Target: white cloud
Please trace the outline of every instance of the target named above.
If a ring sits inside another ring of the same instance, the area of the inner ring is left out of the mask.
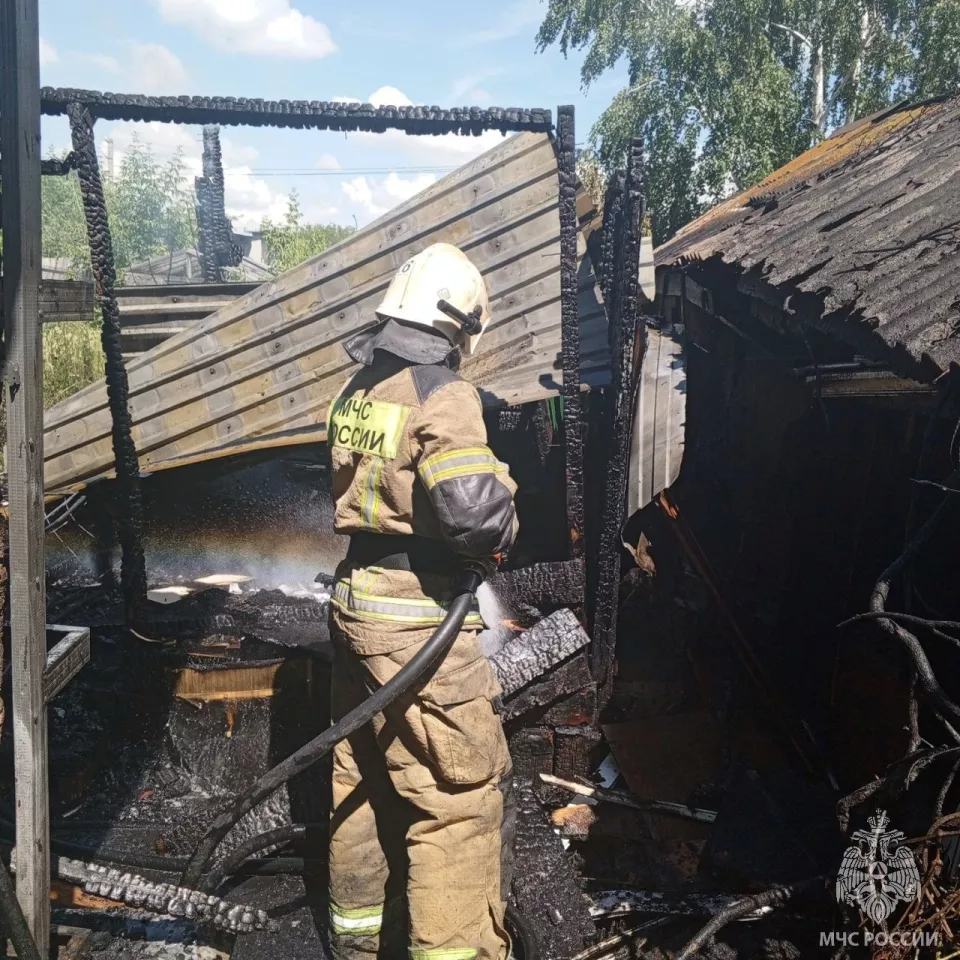
[[[342,189],[347,198],[355,204],[359,205],[363,212],[375,216],[379,215],[382,211],[374,204],[372,188],[365,177],[361,176],[354,179],[343,182]]]
[[[289,0],[155,0],[161,14],[170,23],[190,27],[214,45],[231,52],[281,56],[303,59],[320,59],[336,52],[337,48],[326,25],[290,5]]]
[[[285,194],[275,191],[263,180],[255,177],[250,167],[241,167],[224,168],[227,217],[232,220],[234,229],[244,232],[259,229],[262,221],[265,217],[275,221],[282,219],[288,208],[288,198]]]
[[[121,70],[120,62],[114,57],[102,54],[92,54],[80,53],[76,55],[79,60],[112,73],[119,73]]]
[[[460,39],[460,46],[471,46],[499,42],[512,38],[529,31],[532,41],[535,26],[541,22],[546,11],[541,5],[541,0],[516,0],[509,10],[505,11],[489,28],[468,33]]]
[[[506,70],[502,68],[494,68],[469,74],[458,78],[452,86],[449,96],[449,103],[460,107],[461,98],[467,97],[470,105],[482,105],[491,101],[490,96],[478,86],[484,81],[505,74]]]
[[[131,44],[131,62],[133,78],[138,90],[144,93],[161,93],[171,95],[186,92],[189,87],[189,78],[186,68],[172,51],[162,45],[153,43],[143,44]]]
[[[429,173],[407,178],[402,177],[392,171],[386,178],[372,180],[364,176],[357,177],[342,183],[342,192],[353,206],[346,212],[357,216],[359,222],[377,218],[431,185],[437,178]]]
[[[229,138],[221,136],[221,143],[222,157],[225,168],[240,166],[249,166],[257,161],[260,155],[258,150],[252,146],[239,144]]]
[[[388,130],[382,133],[359,132],[350,135],[365,143],[403,152],[424,166],[458,166],[484,153],[503,141],[503,135],[496,131],[486,131],[479,136],[449,134],[438,136],[413,136],[398,130]],[[408,106],[414,104],[405,93],[393,86],[384,86],[373,92],[366,100],[374,106],[381,105]],[[344,98],[344,102],[361,102],[356,98]]]
[[[395,87],[391,86],[383,86],[371,94],[367,101],[375,107],[388,106],[412,106],[413,103],[406,94]]]
[[[329,170],[333,171],[342,169],[342,166],[337,158],[329,154],[324,153],[317,159],[316,167],[321,170]]]
[[[57,50],[50,44],[40,38],[39,45],[39,62],[41,67],[47,66],[54,63],[58,62],[59,58]]]

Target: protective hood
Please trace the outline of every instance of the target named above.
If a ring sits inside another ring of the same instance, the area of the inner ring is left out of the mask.
[[[344,348],[350,359],[369,367],[374,361],[375,351],[382,350],[414,364],[443,364],[454,367],[459,359],[459,351],[443,334],[424,327],[415,327],[390,319],[345,341]]]

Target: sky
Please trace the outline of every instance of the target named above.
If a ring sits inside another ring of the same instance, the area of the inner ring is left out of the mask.
[[[347,100],[396,105],[556,107],[560,104],[575,104],[578,142],[586,142],[592,125],[626,80],[625,67],[611,71],[584,92],[580,80],[581,52],[565,57],[555,48],[538,55],[534,38],[547,7],[541,0],[407,0],[209,0],[40,0],[41,72],[43,85],[128,93],[254,97],[269,99]],[[221,131],[226,181],[227,212],[237,230],[256,230],[264,217],[281,218],[291,191],[296,189],[306,221],[365,225],[503,139],[496,131],[480,137],[413,137],[397,131],[375,134],[223,127]],[[190,177],[200,172],[201,128],[168,124],[133,124],[99,121],[95,129],[101,152],[110,139],[116,165],[136,135],[160,159],[167,159],[182,147]],[[69,149],[69,130],[64,118],[43,118],[44,153]]]

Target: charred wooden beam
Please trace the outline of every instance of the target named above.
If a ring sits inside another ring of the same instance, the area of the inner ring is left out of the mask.
[[[573,723],[574,716],[593,715],[594,710],[592,704],[595,699],[595,688],[589,668],[587,654],[583,650],[571,659],[549,670],[545,674],[507,697],[501,717],[505,722],[536,710],[544,711],[538,722]],[[553,708],[563,707],[562,716],[555,717]],[[574,694],[574,704],[570,702]]]
[[[714,916],[743,899],[743,895],[685,893],[633,890],[607,890],[588,894],[590,915],[594,918],[608,918],[635,913],[681,916]],[[766,911],[758,908],[750,917],[761,917]]]
[[[560,106],[558,112],[557,148],[558,156],[561,290],[562,372],[563,378],[562,389],[567,495],[567,520],[571,541],[571,558],[582,561],[584,554],[584,513],[583,442],[580,379],[581,360],[577,265],[578,228],[577,207],[577,183],[575,155],[575,112],[573,106]]]
[[[540,943],[544,960],[557,960],[575,955],[594,938],[596,931],[584,898],[573,858],[566,854],[561,840],[555,833],[549,818],[542,808],[529,781],[518,777],[516,783],[518,817],[515,847],[515,875],[513,893],[518,909],[528,919]]]
[[[70,152],[63,159],[55,158],[49,158],[41,161],[41,171],[43,175],[52,176],[66,176],[73,170],[77,168],[77,158],[75,153]]]
[[[589,685],[585,686],[549,705],[544,713],[536,714],[538,723],[557,727],[572,726],[578,726],[594,723],[596,719],[598,703],[596,683],[591,679]]]
[[[637,310],[641,232],[646,207],[642,140],[635,139],[632,144],[623,193],[619,203],[623,212],[616,225],[618,235],[611,241],[613,262],[606,267],[605,287],[611,299],[608,315],[613,382],[604,436],[607,441],[608,459],[602,526],[596,565],[597,574],[592,626],[592,670],[601,692],[601,703],[608,697],[612,686],[620,576],[621,538],[627,488],[635,342],[638,320]],[[616,197],[610,199],[610,207],[617,207]]]
[[[246,933],[270,928],[273,924],[266,912],[249,905],[231,903],[220,898],[174,884],[151,881],[139,875],[101,864],[83,862],[58,856],[55,861],[55,870],[59,879],[82,886],[86,892],[137,908],[144,907],[173,916],[211,923],[215,928],[234,933]]]
[[[540,608],[551,606],[578,606],[585,601],[585,588],[582,565],[579,561],[562,561],[541,563],[496,574],[489,582],[497,595],[508,601]]]
[[[605,197],[598,272],[608,317],[612,315],[616,290],[617,265],[621,258],[620,250],[623,239],[623,225],[625,173],[621,171],[610,182]]]
[[[197,215],[201,264],[204,281],[211,284],[223,282],[223,267],[239,266],[242,259],[242,251],[233,241],[232,230],[225,211],[225,188],[219,127],[210,125],[203,128],[202,177],[196,178]]]
[[[90,660],[90,630],[86,627],[74,627],[55,625],[49,625],[46,630],[64,635],[47,655],[43,679],[43,690],[45,703],[51,702]]]
[[[143,516],[138,455],[132,436],[132,425],[128,402],[129,384],[122,353],[119,312],[115,295],[116,277],[114,254],[94,137],[92,117],[81,103],[71,102],[67,108],[85,212],[92,264],[102,315],[102,344],[105,356],[105,373],[112,424],[112,436],[117,482],[117,492],[121,505],[118,522],[118,531],[122,555],[121,576],[128,621],[132,620],[134,605],[146,596],[146,570],[142,538]]]
[[[537,727],[525,727],[511,734],[509,741],[509,748],[516,777],[532,780],[542,773],[553,773],[554,735],[552,729]]]
[[[445,110],[437,107],[413,106],[396,107],[336,102],[266,100],[228,97],[150,97],[133,94],[118,94],[72,89],[47,88],[41,90],[42,112],[46,115],[63,115],[74,102],[86,108],[94,119],[131,121],[285,127],[299,129],[380,132],[395,128],[410,134],[438,135],[452,133],[478,135],[487,130],[498,130],[504,133],[526,131],[549,132],[552,128],[551,110],[536,108],[465,107]]]
[[[589,643],[589,639],[575,615],[568,609],[563,609],[550,615],[519,636],[509,641],[491,657],[491,663],[505,694],[510,695],[540,677],[548,670],[571,657]]]
[[[586,777],[594,766],[592,762],[592,753],[602,740],[600,732],[591,726],[562,726],[556,728],[554,767],[554,773],[561,778]],[[588,722],[593,720],[589,717]]]

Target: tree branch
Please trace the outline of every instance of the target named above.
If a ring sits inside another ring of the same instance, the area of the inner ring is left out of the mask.
[[[796,884],[775,887],[763,893],[738,901],[715,915],[701,930],[695,937],[690,940],[676,956],[676,960],[688,960],[713,943],[716,935],[723,927],[745,916],[767,908],[775,908],[781,906],[794,895],[824,882],[825,877],[816,877]]]
[[[765,25],[769,27],[774,27],[783,31],[789,34],[802,43],[811,50],[813,45],[811,40],[796,30],[788,26],[770,21],[764,21]]]

